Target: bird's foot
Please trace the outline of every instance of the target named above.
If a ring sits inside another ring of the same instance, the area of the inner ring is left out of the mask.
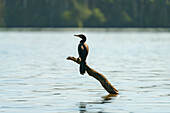
[[[79,62],[81,60],[78,56],[77,61]]]

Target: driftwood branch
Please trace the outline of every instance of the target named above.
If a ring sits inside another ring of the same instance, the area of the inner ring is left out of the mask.
[[[86,64],[86,70],[89,75],[90,76],[91,76],[98,80],[108,93],[113,94],[118,94],[118,92],[115,87],[111,85],[111,84],[107,79],[105,76],[100,73],[99,73],[93,69],[91,68]],[[74,57],[68,57],[67,60],[71,60],[79,64],[80,64],[80,60],[76,60],[78,59]]]

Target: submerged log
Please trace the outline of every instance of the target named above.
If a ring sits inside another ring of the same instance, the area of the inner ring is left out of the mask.
[[[91,76],[98,80],[107,92],[111,94],[118,94],[119,93],[114,86],[112,86],[110,82],[109,82],[105,76],[91,68],[87,65],[87,62],[86,64],[86,70],[89,75],[90,76]],[[67,60],[71,60],[79,64],[80,64],[80,60],[76,59],[78,58],[72,57],[68,57]]]

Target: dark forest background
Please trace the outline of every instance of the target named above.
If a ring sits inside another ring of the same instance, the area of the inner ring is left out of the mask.
[[[0,27],[163,27],[165,28],[170,27],[170,0],[0,0]]]

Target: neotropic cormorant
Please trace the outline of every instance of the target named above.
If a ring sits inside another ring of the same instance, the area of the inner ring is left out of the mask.
[[[85,73],[86,65],[86,58],[88,54],[89,50],[88,45],[84,42],[86,41],[86,37],[82,34],[78,35],[73,35],[82,39],[79,44],[78,46],[78,50],[79,58],[77,59],[81,59],[80,66],[80,74],[84,74]]]

